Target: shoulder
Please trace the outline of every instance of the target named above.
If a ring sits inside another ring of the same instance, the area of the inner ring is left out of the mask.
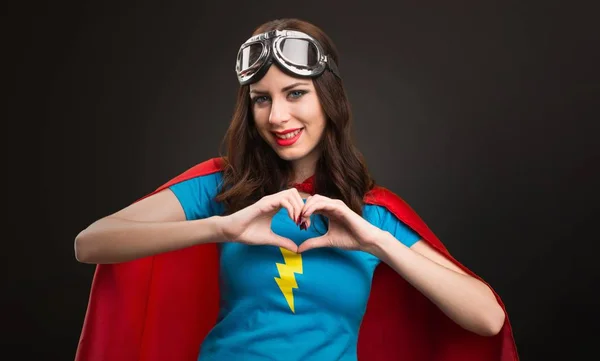
[[[403,199],[388,189],[381,187],[376,187],[365,196],[365,204],[363,208],[364,218],[372,224],[383,230],[388,231],[409,248],[421,238],[414,228],[414,222],[415,214]]]
[[[188,185],[195,185],[201,188],[218,188],[221,182],[225,165],[225,160],[222,158],[212,158],[196,164],[181,173],[167,182],[163,187],[174,188],[184,187]]]
[[[391,216],[397,213],[396,210],[403,207],[406,203],[404,200],[392,191],[382,186],[376,186],[364,195],[364,205],[363,207],[364,217],[375,224],[381,224],[387,220]]]
[[[388,208],[382,205],[376,204],[365,204],[363,207],[363,217],[368,221],[374,225],[380,228],[385,228],[385,225],[388,224],[392,220],[399,220]]]
[[[180,174],[167,183],[164,187],[171,190],[180,202],[185,212],[187,219],[195,219],[207,217],[222,212],[221,205],[214,199],[221,189],[223,169],[217,159],[210,159],[210,160],[197,164]]]
[[[402,198],[391,190],[381,186],[376,186],[364,195],[364,201],[365,205],[372,205],[382,207],[387,211],[390,212],[398,218],[402,220],[408,220],[411,224],[413,220],[420,221],[420,218],[413,208]]]
[[[370,209],[378,214],[381,219],[392,217],[412,225],[419,220],[419,216],[402,197],[387,188],[380,186],[376,186],[364,195],[364,199],[365,209]]]
[[[167,187],[171,189],[186,187],[192,185],[194,185],[200,188],[210,189],[213,188],[217,189],[221,185],[223,173],[224,172],[220,171],[206,174],[198,174],[181,180],[173,183]]]

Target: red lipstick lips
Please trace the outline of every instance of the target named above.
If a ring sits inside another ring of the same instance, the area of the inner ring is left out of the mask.
[[[275,135],[276,133],[275,137],[276,143],[280,146],[290,146],[292,145],[299,139],[303,132],[303,128],[295,128],[297,129],[292,129],[280,132],[273,132]],[[283,135],[295,132],[298,131],[298,133],[292,137],[283,139],[276,135]]]

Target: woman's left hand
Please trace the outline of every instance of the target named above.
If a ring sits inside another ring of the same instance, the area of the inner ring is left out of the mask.
[[[310,249],[325,247],[334,247],[349,250],[359,250],[368,252],[373,249],[382,231],[378,228],[367,221],[347,206],[342,200],[329,198],[318,194],[307,198],[302,213],[303,218],[310,222],[309,218],[313,214],[321,214],[328,218],[329,224],[327,233],[321,236],[308,239],[299,246],[298,253],[304,252]],[[309,222],[306,226],[310,226]]]

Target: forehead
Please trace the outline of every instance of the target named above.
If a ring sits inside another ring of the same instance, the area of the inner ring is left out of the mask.
[[[273,64],[269,68],[265,75],[257,82],[250,85],[250,90],[256,89],[265,90],[273,90],[280,89],[290,84],[298,82],[309,83],[312,87],[312,79],[308,78],[294,77],[287,74],[280,70],[279,67]]]

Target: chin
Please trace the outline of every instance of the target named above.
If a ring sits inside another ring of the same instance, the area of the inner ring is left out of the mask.
[[[280,150],[282,149],[276,149],[276,152],[281,159],[288,161],[294,161],[302,158],[306,156],[305,152],[296,150],[288,149]]]

